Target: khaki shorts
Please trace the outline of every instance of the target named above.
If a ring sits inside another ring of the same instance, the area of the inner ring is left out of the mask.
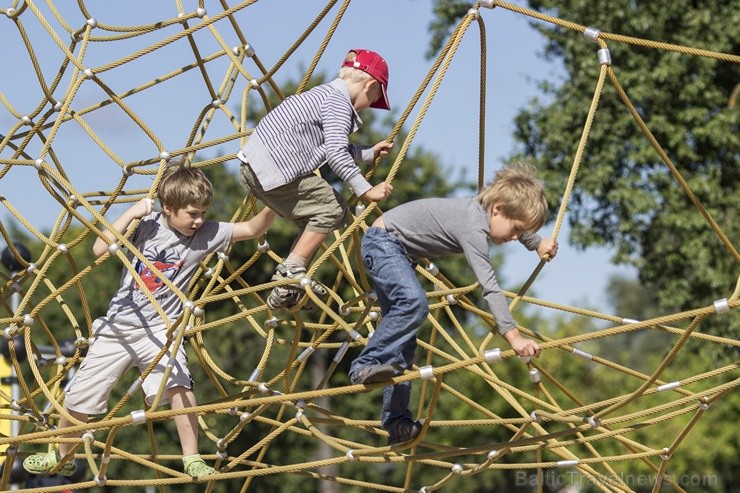
[[[349,217],[348,206],[344,197],[335,190],[326,180],[314,174],[304,176],[290,183],[268,191],[263,189],[254,173],[248,164],[241,163],[240,180],[243,186],[258,199],[281,216],[296,223],[300,229],[318,233],[329,233],[347,224]]]
[[[101,414],[106,412],[110,392],[127,370],[136,366],[142,373],[154,359],[166,342],[166,330],[161,330],[154,333],[148,333],[141,329],[133,329],[126,336],[114,337],[99,335],[95,337],[82,364],[73,379],[65,398],[65,408],[87,414]],[[172,369],[166,384],[166,389],[177,387],[192,389],[193,383],[187,365],[187,356],[182,343],[172,364]],[[141,385],[148,405],[152,403],[161,383],[167,365],[170,360],[169,353],[165,353]],[[163,394],[161,404],[168,404],[169,398]]]

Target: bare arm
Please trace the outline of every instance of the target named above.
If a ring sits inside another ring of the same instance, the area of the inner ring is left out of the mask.
[[[111,224],[112,228],[119,233],[123,233],[135,219],[139,219],[152,212],[153,200],[149,198],[143,198],[130,207],[117,219]],[[96,257],[103,255],[108,250],[108,244],[102,237],[98,237],[93,246],[93,252]],[[111,242],[115,242],[116,238],[113,232],[106,230],[102,235]]]
[[[232,242],[234,242],[257,238],[265,233],[273,223],[276,216],[276,214],[272,209],[265,207],[261,212],[249,220],[237,223],[233,225]]]
[[[522,357],[533,356],[538,357],[540,353],[540,349],[538,343],[531,339],[522,336],[517,328],[516,328],[505,333],[503,336],[518,355]]]

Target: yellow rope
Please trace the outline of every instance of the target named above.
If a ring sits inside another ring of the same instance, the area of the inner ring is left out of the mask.
[[[308,289],[305,297],[320,308],[315,312],[271,313],[263,301],[273,287],[298,281],[253,284],[251,273],[281,260],[277,251],[257,250],[240,265],[226,255],[206,258],[185,292],[178,291],[164,275],[161,282],[194,305],[175,320],[167,320],[155,297],[145,293],[167,324],[169,340],[138,378],[139,383],[187,342],[218,399],[183,410],[161,409],[166,377],[149,408],[144,405],[136,384],[99,420],[74,425],[64,432],[85,433],[84,438],[61,438],[55,427],[61,417],[77,422],[64,408],[63,379],[81,363],[94,320],[84,282],[106,263],[121,264],[140,282],[136,269],[120,249],[81,266],[74,252],[110,226],[109,208],[156,195],[165,156],[199,156],[205,150],[215,151],[193,165],[204,169],[236,160],[233,151],[250,136],[249,96],[257,95],[268,111],[268,92],[285,99],[274,77],[328,18],[323,36],[296,91],[304,91],[351,6],[351,0],[328,0],[280,58],[269,66],[251,48],[236,15],[258,3],[251,0],[234,5],[197,2],[202,11],[185,11],[179,0],[170,18],[143,25],[122,26],[106,22],[81,1],[75,17],[48,0],[49,19],[34,1],[28,0],[0,10],[19,35],[19,49],[26,49],[40,97],[26,116],[0,91],[0,103],[15,119],[0,136],[0,181],[16,170],[33,166],[39,173],[36,188],[61,206],[50,233],[40,231],[0,192],[0,205],[42,249],[19,273],[0,274],[0,328],[7,328],[10,363],[18,377],[19,400],[0,389],[0,423],[13,422],[22,427],[18,436],[0,436],[7,464],[14,451],[69,442],[74,448],[61,462],[84,457],[94,478],[111,486],[168,486],[194,481],[180,471],[179,456],[161,453],[156,423],[194,413],[205,437],[202,456],[219,470],[202,483],[208,493],[221,481],[239,481],[244,492],[261,476],[288,474],[370,490],[395,492],[449,489],[471,477],[506,469],[524,470],[542,479],[549,470],[572,467],[603,491],[633,491],[619,475],[638,464],[678,491],[684,491],[671,476],[671,460],[705,416],[709,405],[718,405],[740,385],[739,364],[708,368],[692,375],[670,368],[689,343],[726,349],[740,347],[738,340],[701,333],[702,322],[740,305],[740,279],[725,301],[637,321],[525,295],[547,264],[540,261],[518,293],[506,292],[512,310],[524,304],[545,308],[557,316],[580,316],[609,324],[607,328],[555,339],[540,327],[520,327],[521,331],[540,340],[542,359],[522,364],[510,348],[491,353],[495,319],[476,305],[479,285],[455,286],[442,272],[434,273],[426,260],[417,269],[429,299],[428,335],[419,339],[419,365],[392,380],[418,385],[417,416],[427,418],[418,439],[398,447],[377,446],[355,437],[387,438],[378,422],[338,415],[329,407],[330,399],[348,399],[360,392],[379,392],[383,384],[339,386],[338,366],[371,337],[379,315],[359,247],[367,222],[382,212],[376,202],[356,211],[351,223],[328,239],[307,274],[331,277],[326,303]],[[392,142],[410,121],[410,129],[387,173],[391,183],[397,175],[471,25],[479,31],[478,188],[484,184],[487,39],[485,21],[490,12],[476,5],[460,20],[386,138]],[[737,249],[699,200],[641,117],[617,79],[617,67],[601,65],[555,223],[553,236],[558,237],[587,147],[589,134],[607,78],[684,193],[732,258],[740,260]],[[195,73],[203,83],[188,136],[177,149],[168,149],[132,103],[137,96],[176,78]],[[106,191],[80,191],[68,174],[72,166],[56,153],[55,144],[69,125],[77,125],[122,174],[116,185]],[[671,341],[662,360],[643,372],[597,353],[612,337],[648,330],[664,333]],[[172,45],[186,45],[193,62],[124,90],[111,83],[114,71]],[[100,136],[91,117],[111,106],[130,119],[151,145],[136,161],[127,161]],[[252,375],[237,375],[209,349],[212,341],[235,329],[253,336],[256,364]],[[327,446],[330,456],[296,463],[268,462],[269,452],[290,435]],[[601,32],[596,43],[606,49],[606,41],[738,63],[740,56]],[[560,379],[553,357],[590,372],[618,376],[625,388],[568,388]],[[47,80],[26,25],[37,21],[63,57],[52,80]],[[139,405],[152,454],[135,454],[117,447],[119,432],[139,425],[122,410]],[[405,466],[403,484],[388,485],[384,478],[364,482],[348,476],[343,467],[352,463]],[[86,67],[91,48],[135,38],[154,40],[145,47],[99,66]],[[76,339],[74,355],[66,358],[45,316],[56,307]],[[586,30],[582,25],[496,0],[491,4],[577,33]],[[455,434],[462,428],[493,429],[505,439],[468,445],[456,443]],[[310,358],[317,349],[335,354],[322,377],[306,387]],[[142,480],[116,477],[110,462],[126,461],[145,473]],[[467,395],[455,386],[463,372],[490,395]],[[114,235],[118,244],[156,273],[154,266],[130,244],[128,232]],[[254,215],[258,207],[253,197],[247,197],[230,219],[238,222]],[[220,303],[234,308],[228,316],[208,319],[198,311]],[[100,101],[80,103],[80,90],[89,86],[105,94]],[[467,408],[469,418],[448,420],[450,403]],[[640,442],[637,431],[661,428],[661,439]],[[509,381],[513,372],[541,379],[519,387]],[[503,418],[488,408],[489,398],[500,400],[509,413]],[[216,120],[224,118],[232,133],[212,136]],[[200,36],[213,38],[218,50],[202,54]],[[0,237],[12,246],[12,230],[0,221]],[[4,468],[0,489],[8,489],[11,468]],[[97,486],[85,477],[71,487],[79,489]],[[18,359],[21,343],[29,351],[27,364]],[[41,346],[50,346],[53,360],[42,359]],[[148,189],[132,180],[150,176]],[[67,275],[61,278],[50,275],[61,266]],[[35,492],[60,491],[61,487],[35,488]],[[380,163],[375,162],[365,174],[370,179]],[[317,470],[334,465],[332,475]],[[263,435],[252,437],[257,423]],[[248,435],[250,447],[239,439]]]

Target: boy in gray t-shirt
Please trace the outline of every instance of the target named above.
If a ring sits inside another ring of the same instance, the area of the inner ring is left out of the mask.
[[[182,314],[184,298],[190,281],[204,258],[211,253],[224,250],[233,242],[256,238],[265,233],[274,221],[275,213],[267,207],[247,222],[229,223],[205,220],[205,214],[212,201],[212,185],[201,170],[179,163],[173,163],[165,170],[158,191],[162,212],[152,212],[153,201],[148,198],[139,200],[110,225],[122,235],[135,220],[142,219],[128,241],[157,269],[152,270],[130,251],[127,258],[142,282],[137,279],[128,268],[123,268],[120,287],[111,300],[107,314],[94,321],[92,331],[94,339],[65,397],[65,412],[60,419],[59,429],[87,422],[89,414],[106,413],[109,394],[124,372],[135,365],[141,373],[151,365],[167,342],[167,325],[147,295],[151,296],[170,322]],[[163,356],[143,381],[142,386],[148,404],[152,403],[158,391],[167,367],[171,368],[162,402],[171,402],[172,409],[183,409],[196,405],[184,346],[180,345],[177,355]],[[212,474],[215,470],[206,464],[198,453],[198,427],[196,414],[182,414],[174,417],[182,448],[184,471],[194,477]],[[57,451],[31,455],[24,462],[24,469],[35,474],[49,473],[72,450],[74,443],[60,443]],[[94,242],[93,253],[101,257],[117,239],[113,232],[107,230]],[[75,461],[69,460],[58,466],[57,473],[68,477],[75,472]],[[161,279],[166,278],[177,290],[172,290]],[[67,434],[63,438],[74,438],[75,434]],[[68,419],[67,412],[75,421]]]
[[[412,368],[416,346],[416,332],[429,313],[426,293],[417,279],[413,263],[425,258],[434,258],[463,253],[480,284],[499,331],[519,356],[539,356],[539,346],[535,341],[521,336],[511,315],[504,295],[496,279],[489,257],[489,240],[498,245],[517,239],[529,250],[536,250],[539,256],[553,258],[557,252],[557,241],[551,238],[542,239],[535,233],[544,223],[547,213],[547,204],[542,186],[532,165],[518,162],[499,171],[491,184],[473,198],[432,198],[413,201],[387,211],[373,223],[364,236],[361,249],[364,263],[373,281],[381,311],[382,318],[364,350],[351,364],[350,377],[353,384],[366,384],[386,380]],[[414,439],[421,431],[423,420],[413,421],[409,409],[410,385],[408,381],[384,388],[381,426],[389,432],[389,444],[394,445]]]

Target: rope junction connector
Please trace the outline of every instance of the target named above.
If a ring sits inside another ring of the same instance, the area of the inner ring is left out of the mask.
[[[266,239],[264,242],[258,243],[257,248],[257,250],[261,253],[265,253],[269,251],[270,247],[270,246]]]
[[[479,0],[478,3],[480,7],[483,7],[491,9],[495,8],[495,1],[493,0]]]
[[[33,123],[31,119],[28,115],[23,115],[21,119],[21,120],[25,125],[32,126],[33,124]]]
[[[601,34],[601,30],[598,29],[593,27],[586,27],[583,32],[583,35],[585,38],[594,42],[597,42],[599,37]]]
[[[201,7],[197,8],[195,12],[197,17],[202,18],[204,18],[207,14],[207,12],[205,8],[199,8]]]
[[[496,348],[494,349],[489,349],[484,352],[484,358],[487,363],[493,363],[501,361],[502,357],[500,348]]]
[[[673,390],[681,386],[681,382],[679,381],[675,381],[673,382],[661,385],[657,387],[657,391],[660,392],[671,390]]]
[[[727,298],[722,298],[724,299],[717,300],[713,303],[716,313],[725,313],[729,311],[730,309],[729,304]]]
[[[363,204],[357,204],[355,207],[355,216],[359,216],[366,210],[366,206]]]
[[[132,396],[137,392],[141,386],[143,381],[139,378],[137,378],[132,383],[126,393],[127,395]]]
[[[580,461],[576,459],[574,460],[565,460],[557,461],[556,463],[558,467],[573,467],[578,465]]]
[[[458,300],[454,295],[450,294],[448,294],[445,298],[449,305],[457,305],[459,301]]]
[[[574,347],[572,353],[578,356],[582,357],[586,359],[591,360],[593,359],[593,355],[591,355],[591,354]]]
[[[146,423],[146,419],[145,412],[144,410],[138,410],[130,412],[130,415],[132,419],[132,423],[138,425],[140,425]]]
[[[352,451],[351,449],[347,451],[345,455],[350,462],[354,462],[358,461],[358,458],[353,455],[353,449]]]
[[[212,108],[217,109],[223,104],[223,101],[219,98],[215,98],[211,103]]]
[[[170,153],[167,151],[161,151],[159,154],[159,159],[162,160],[168,160],[170,157]]]
[[[608,48],[602,48],[597,51],[597,57],[599,61],[600,64],[605,65],[611,65],[612,61],[610,51]]]
[[[478,9],[472,8],[468,10],[467,15],[471,16],[475,19],[473,20],[477,20],[480,18],[480,14]]]
[[[82,349],[89,346],[91,342],[88,338],[80,337],[74,341],[75,348]]]
[[[44,162],[43,159],[39,158],[38,158],[34,160],[33,166],[38,170],[42,170]]]
[[[531,418],[533,422],[538,423],[542,421],[542,418],[536,414],[536,411],[532,411],[530,414],[530,418]]]
[[[627,318],[623,318],[622,323],[624,325],[640,323],[641,321],[635,319]]]
[[[529,371],[530,380],[534,383],[537,384],[541,382],[541,376],[540,371],[536,368],[534,368]]]
[[[433,371],[434,369],[432,365],[426,365],[428,366],[421,367],[419,368],[420,376],[422,380],[429,380],[433,378],[434,378],[434,373]]]
[[[34,318],[29,315],[30,314],[26,314],[24,315],[23,324],[24,326],[29,327],[34,324]]]
[[[315,348],[311,346],[309,346],[304,349],[299,355],[296,359],[297,361],[301,362],[305,362],[312,355],[315,350]]]
[[[601,424],[601,419],[592,416],[587,418],[587,423],[593,428],[597,428],[602,425]]]
[[[451,471],[454,474],[462,474],[462,473],[464,470],[463,466],[461,464],[457,463],[452,466]]]
[[[5,15],[9,18],[14,18],[17,12],[15,8],[10,7],[5,10]]]
[[[436,277],[439,273],[439,269],[434,263],[430,262],[426,269],[432,276]]]

